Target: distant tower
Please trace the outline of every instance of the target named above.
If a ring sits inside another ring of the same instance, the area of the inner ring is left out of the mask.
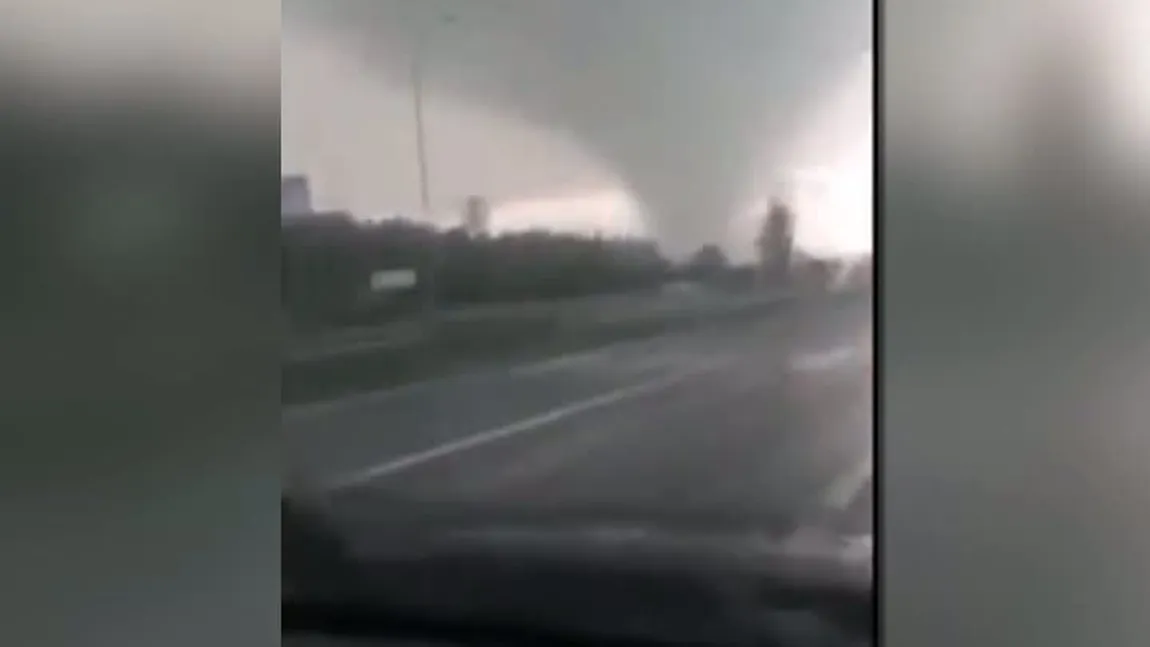
[[[468,235],[475,237],[486,234],[489,226],[490,214],[490,207],[488,201],[481,196],[473,195],[467,198],[464,205],[463,222],[463,226]]]
[[[758,245],[763,278],[771,282],[785,282],[789,276],[792,260],[795,219],[794,214],[789,205],[781,199],[776,198],[771,201],[758,241]]]
[[[296,215],[311,214],[313,210],[309,183],[306,176],[298,175],[281,176],[281,215]]]

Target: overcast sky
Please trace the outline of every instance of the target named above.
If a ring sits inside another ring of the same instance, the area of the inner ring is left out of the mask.
[[[282,137],[284,170],[309,174],[320,206],[348,209],[362,216],[420,213],[409,71],[414,51],[421,50],[426,76],[426,118],[433,206],[445,220],[471,192],[488,196],[495,205],[495,228],[541,225],[589,231],[648,233],[657,237],[672,254],[709,242],[721,242],[736,256],[749,253],[750,216],[787,177],[801,211],[800,242],[810,249],[832,253],[870,248],[871,106],[871,2],[867,0],[355,0],[327,3],[285,0],[282,48]]]

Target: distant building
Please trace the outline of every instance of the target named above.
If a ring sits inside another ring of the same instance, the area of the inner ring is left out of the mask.
[[[463,222],[463,226],[466,232],[471,236],[479,236],[487,233],[490,223],[490,206],[487,200],[483,196],[472,195],[467,198],[464,205]]]
[[[281,177],[281,216],[309,214],[313,211],[309,182],[306,176],[298,175],[290,175]]]

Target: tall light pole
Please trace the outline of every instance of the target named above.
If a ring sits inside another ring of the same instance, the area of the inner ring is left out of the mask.
[[[426,223],[431,221],[432,213],[425,126],[423,93],[425,70],[425,56],[432,35],[436,26],[455,23],[454,15],[445,14],[440,16],[432,24],[417,31],[417,38],[412,56],[411,77],[415,126],[416,130],[416,148],[422,217]],[[425,306],[427,316],[433,321],[437,311],[436,282],[440,254],[438,236],[435,232],[431,238],[429,258],[424,272]]]

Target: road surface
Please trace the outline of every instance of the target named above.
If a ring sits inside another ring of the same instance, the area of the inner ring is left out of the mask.
[[[284,409],[283,428],[293,468],[338,498],[370,493],[422,507],[454,502],[489,509],[603,509],[659,512],[781,522],[797,531],[814,523],[850,534],[871,534],[872,368],[872,325],[869,301],[807,304],[760,320],[616,345],[517,367],[503,367],[325,403]]]

